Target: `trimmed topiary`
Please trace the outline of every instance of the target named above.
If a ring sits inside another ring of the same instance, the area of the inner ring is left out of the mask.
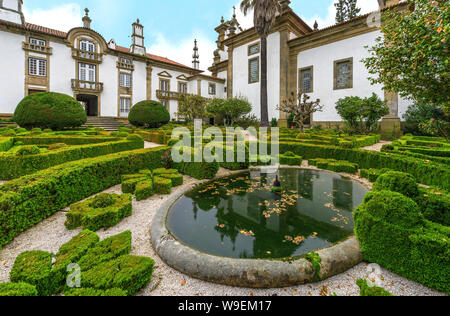
[[[133,125],[137,127],[152,128],[158,128],[170,122],[170,115],[168,111],[164,105],[160,102],[147,100],[148,101],[142,101],[134,105],[131,109],[128,118],[129,122]]]
[[[172,183],[170,179],[167,179],[162,177],[156,176],[158,177],[154,177],[154,189],[155,193],[162,194],[170,194],[171,192],[172,187]]]
[[[140,201],[148,198],[152,196],[154,192],[153,191],[153,184],[152,180],[146,180],[142,181],[142,180],[136,184],[135,191],[135,197],[137,201]]]
[[[392,294],[384,289],[380,287],[375,286],[371,286],[369,285],[367,280],[365,279],[357,279],[356,283],[360,289],[360,296],[363,297],[381,297],[385,296],[389,297],[393,295]]]
[[[78,261],[81,271],[87,271],[102,263],[115,259],[125,254],[129,254],[131,250],[132,236],[131,231],[125,231],[125,232],[111,237],[99,242],[92,248],[88,250],[86,254]]]
[[[419,187],[415,178],[411,175],[407,173],[399,172],[395,171],[391,171],[381,175],[374,184],[373,189],[375,191],[379,191],[386,190],[400,193],[408,197],[413,198],[418,196],[419,192]]]
[[[66,215],[66,219],[65,226],[69,229],[75,229],[79,227],[93,231],[97,231],[101,228],[108,227],[112,227],[119,223],[125,217],[131,216],[132,212],[132,198],[131,194],[118,195],[116,194],[100,194],[95,197],[72,205],[71,204],[69,212]]]
[[[167,173],[169,174],[161,174],[160,177],[165,178],[171,180],[172,187],[176,187],[182,185],[184,181],[184,179],[183,175],[176,173],[178,174],[171,174]]]
[[[332,171],[337,172],[341,172],[354,174],[358,172],[359,166],[356,164],[345,161],[340,161],[336,162],[333,162],[329,163],[326,169]]]
[[[128,255],[124,255],[116,259],[103,263],[88,271],[82,272],[81,279],[82,287],[106,290],[108,289],[119,288],[127,292],[129,296],[135,295],[138,291],[147,285],[150,281],[153,272],[154,260],[146,257],[140,257]]]
[[[284,154],[280,154],[279,157],[281,166],[282,165],[288,165],[290,166],[301,165],[303,161],[303,157],[295,155],[295,154],[291,152],[287,152]]]
[[[62,246],[56,256],[56,260],[54,265],[52,269],[52,279],[54,283],[55,287],[61,290],[65,284],[65,280],[68,273],[66,268],[71,264],[78,262],[88,251],[91,248],[98,243],[99,237],[96,233],[88,230],[84,230],[67,243]]]
[[[83,125],[87,119],[86,113],[80,103],[73,98],[64,94],[49,92],[43,92],[30,95],[24,98],[17,106],[14,115],[14,121],[20,126],[24,128],[40,128],[45,129],[49,128],[55,130],[59,130],[67,128],[74,128]]]
[[[12,282],[24,282],[35,286],[37,291],[40,296],[51,296],[54,292],[54,288],[51,275],[53,254],[42,251],[28,251],[19,255],[16,259],[10,274],[10,278]]]
[[[17,150],[16,155],[21,156],[25,156],[36,155],[40,153],[40,148],[34,145],[30,145],[28,146],[24,146]]]
[[[27,283],[19,282],[21,283],[15,283],[9,282],[7,283],[0,283],[0,297],[32,297],[39,296],[38,292],[35,286]]]
[[[444,292],[450,294],[450,285],[448,281],[448,274],[450,270],[450,262],[449,258],[450,248],[450,227],[433,223],[425,220],[416,203],[410,199],[399,193],[388,191],[369,192],[361,205],[354,212],[355,232],[361,246],[361,250],[366,261],[376,263],[393,272],[407,278]]]
[[[426,219],[446,226],[450,226],[450,195],[447,191],[434,188],[419,188],[419,194],[414,200],[419,206]]]
[[[153,175],[156,176],[171,174],[178,174],[178,171],[175,169],[171,169],[159,168],[154,170],[153,171]]]
[[[82,288],[78,289],[71,289],[64,292],[64,296],[71,297],[124,297],[128,296],[126,291],[117,288],[106,290],[100,290],[89,288]]]

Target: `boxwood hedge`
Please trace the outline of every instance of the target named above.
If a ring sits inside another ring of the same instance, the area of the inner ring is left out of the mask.
[[[161,147],[150,149],[143,149],[119,153],[71,162],[40,171],[9,182],[0,187],[0,247],[11,241],[17,235],[58,211],[72,204],[120,183],[122,174],[130,174],[146,168],[153,169],[162,167],[161,156],[168,148]]]
[[[420,211],[418,206],[414,201],[399,193],[388,191],[381,191],[368,193],[363,202],[354,212],[355,232],[360,244],[365,260],[376,263],[402,276],[449,294],[450,290],[450,284],[447,279],[450,274],[450,228],[426,220]]]
[[[72,161],[96,157],[114,153],[138,149],[144,147],[144,141],[135,141],[121,140],[121,141],[66,147],[49,151],[43,153],[39,153],[39,147],[37,154],[27,155],[23,155],[15,154],[0,153],[0,179],[7,180],[13,179],[61,164]],[[27,149],[27,146],[22,147]]]
[[[38,291],[37,291],[35,286],[24,282],[16,283],[9,282],[7,283],[0,283],[0,297],[28,297],[39,296]]]

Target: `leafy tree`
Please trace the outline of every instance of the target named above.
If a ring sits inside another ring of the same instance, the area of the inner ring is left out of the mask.
[[[250,104],[246,99],[242,98],[232,98],[227,100],[223,99],[215,99],[211,100],[206,109],[208,113],[210,113],[223,120],[223,124],[226,126],[232,126],[242,117],[247,114],[251,112],[252,108]]]
[[[261,95],[261,125],[265,127],[269,127],[268,104],[267,79],[267,38],[273,25],[274,25],[277,16],[281,11],[279,0],[243,0],[240,6],[245,16],[252,8],[254,12],[254,23],[255,29],[261,38],[261,87],[260,91]]]
[[[410,106],[406,112],[403,117],[405,121],[405,129],[407,133],[411,133],[416,135],[431,136],[431,135],[423,130],[419,125],[424,122],[430,121],[432,119],[440,120],[449,121],[449,117],[445,115],[441,107],[433,105],[416,102]]]
[[[201,119],[207,116],[206,108],[207,106],[207,100],[199,95],[181,95],[179,102],[178,110],[178,114],[185,117],[186,121],[191,122],[197,119]]]
[[[323,111],[324,105],[320,105],[320,100],[318,99],[314,102],[309,102],[310,97],[306,94],[298,94],[297,101],[293,92],[288,99],[283,101],[282,105],[276,109],[289,114],[292,118],[293,123],[297,125],[300,129],[301,133],[305,132],[304,131],[305,121],[307,121],[311,116],[314,113]]]
[[[341,23],[354,18],[357,17],[361,10],[361,9],[357,7],[357,0],[338,0],[338,1],[335,5],[337,11],[336,14],[336,21],[337,23]]]
[[[388,10],[383,17],[382,30],[384,36],[376,39],[376,45],[369,49],[371,56],[363,60],[370,73],[375,76],[370,79],[373,84],[383,84],[386,90],[397,92],[404,98],[412,98],[421,103],[442,106],[445,112],[449,113],[450,102],[449,95],[450,70],[449,43],[450,19],[450,8],[448,0],[408,0],[410,6],[409,10]]]
[[[374,131],[377,127],[377,123],[381,118],[389,113],[389,109],[384,101],[383,101],[374,93],[370,98],[362,98],[353,96],[339,99],[336,105],[336,109],[349,128],[351,133],[356,133],[365,134]]]

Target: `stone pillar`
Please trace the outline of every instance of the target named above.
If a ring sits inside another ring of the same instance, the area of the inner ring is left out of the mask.
[[[285,99],[289,96],[289,88],[288,84],[289,70],[289,49],[288,45],[289,35],[289,29],[284,29],[280,31],[280,93],[279,104],[280,106]],[[287,117],[286,113],[280,112],[280,116],[278,125],[281,127],[287,127],[288,123],[287,122]]]
[[[147,100],[151,100],[152,96],[152,68],[150,64],[147,64],[146,73],[146,96]]]
[[[398,109],[399,97],[398,93],[387,91],[385,91],[385,100],[389,108],[390,112],[388,115],[383,118],[380,124],[380,129],[383,140],[391,140],[392,137],[400,137],[402,134],[401,125],[401,121],[399,117]]]
[[[227,98],[232,98],[233,96],[233,48],[232,46],[228,48],[228,60],[227,79]]]

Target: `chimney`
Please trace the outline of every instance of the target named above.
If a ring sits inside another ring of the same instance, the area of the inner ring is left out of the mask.
[[[20,24],[24,25],[25,21],[24,16],[22,11],[23,1],[24,0],[11,0],[7,1],[3,0],[0,0],[0,20],[2,20],[18,24]]]
[[[146,55],[146,49],[144,44],[144,40],[143,25],[140,24],[140,20],[138,18],[136,22],[132,24],[132,39],[131,52],[138,55]]]
[[[379,5],[380,9],[381,10],[382,10],[393,5],[399,4],[400,0],[378,0]]]
[[[194,50],[193,59],[193,63],[192,61],[193,68],[199,70],[199,55],[198,50],[197,41],[195,38],[194,43],[194,47],[193,52]]]
[[[82,19],[83,23],[83,27],[86,28],[90,29],[92,20],[91,19],[89,16],[89,9],[87,8],[85,8],[85,15]]]

